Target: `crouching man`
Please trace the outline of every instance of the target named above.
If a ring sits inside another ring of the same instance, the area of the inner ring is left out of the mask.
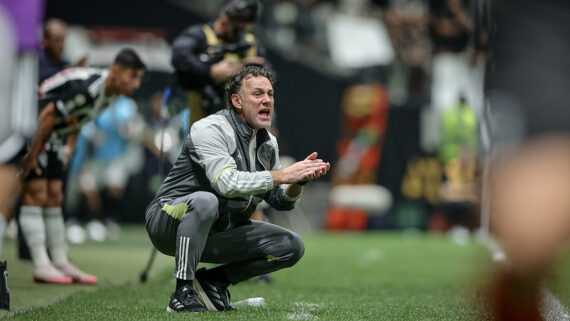
[[[283,169],[280,165],[276,139],[266,129],[270,127],[274,104],[273,75],[261,66],[246,66],[239,70],[230,80],[227,91],[229,110],[224,110],[196,122],[192,127],[174,167],[166,178],[146,212],[146,226],[151,240],[156,248],[163,253],[175,257],[176,290],[171,296],[167,311],[186,311],[193,312],[230,310],[228,286],[264,274],[294,265],[304,254],[303,242],[296,233],[272,224],[249,220],[257,204],[263,200],[278,210],[292,210],[299,199],[305,183],[326,174],[331,165],[317,158],[317,153],[313,153],[303,160]],[[222,264],[214,268],[195,270],[199,262]]]

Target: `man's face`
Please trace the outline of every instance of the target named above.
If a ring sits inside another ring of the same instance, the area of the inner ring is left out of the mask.
[[[125,67],[118,65],[113,65],[113,72],[115,79],[115,85],[118,93],[123,95],[128,96],[132,95],[140,86],[142,77],[144,73],[144,70],[138,69],[134,69]]]
[[[271,119],[274,108],[274,92],[270,81],[266,77],[261,76],[257,77],[251,77],[247,78],[242,81],[242,86],[238,94],[232,94],[232,102],[241,118],[253,129],[268,128],[271,126]]]
[[[225,23],[222,24],[222,31],[219,37],[228,42],[236,42],[239,38],[239,34],[242,32],[246,32],[251,30],[253,26],[253,22],[244,22],[231,20],[229,17],[225,16]]]
[[[49,26],[49,31],[47,36],[43,40],[43,46],[45,50],[50,56],[59,60],[61,59],[63,52],[65,39],[67,30],[65,25],[57,24],[53,24]]]

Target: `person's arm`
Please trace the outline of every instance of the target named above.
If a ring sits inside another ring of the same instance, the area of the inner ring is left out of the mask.
[[[262,43],[256,38],[255,40],[255,44],[254,48],[250,48],[251,52],[248,52],[248,55],[243,59],[243,63],[246,64],[262,65],[269,70],[273,72],[272,67],[266,58],[266,50]]]
[[[225,121],[224,116],[213,116],[204,119],[198,122],[194,123],[190,131],[189,140],[186,142],[190,156],[194,162],[198,163],[203,168],[212,188],[220,195],[229,198],[263,193],[273,188],[273,183],[271,175],[268,171],[250,172],[237,170],[237,165],[231,154],[236,150],[235,139],[232,135],[233,129],[230,124]]]
[[[310,179],[314,171],[327,166],[322,160],[307,159],[297,163],[283,170],[250,172],[238,170],[234,159],[231,154],[235,148],[235,139],[223,133],[234,132],[229,124],[216,123],[212,117],[194,124],[190,133],[191,140],[190,155],[194,161],[201,165],[204,170],[212,188],[221,195],[229,198],[242,196],[246,196],[264,193],[283,183],[293,183]]]
[[[212,64],[208,61],[201,61],[200,56],[201,52],[206,45],[206,40],[200,26],[194,26],[182,32],[184,33],[174,40],[172,47],[172,56],[171,63],[175,70],[184,78],[183,81],[186,86],[193,87],[199,87],[211,81],[210,72],[211,66]]]
[[[79,133],[79,131],[78,131],[67,136],[66,143],[63,150],[65,158],[65,162],[64,163],[66,168],[68,167],[72,157],[75,150],[76,143],[78,139]]]
[[[171,63],[174,68],[182,80],[184,86],[190,88],[198,88],[210,83],[222,83],[226,81],[236,72],[241,68],[242,64],[230,60],[212,61],[209,58],[204,61],[203,56],[207,45],[206,38],[202,30],[202,26],[192,26],[188,29],[173,42]]]
[[[41,146],[51,132],[57,118],[57,115],[54,102],[49,102],[44,108],[40,114],[38,121],[37,127],[27,154],[22,158],[22,165],[23,177],[27,177],[30,171],[34,170],[36,174],[41,175],[41,170],[38,165],[37,159]]]

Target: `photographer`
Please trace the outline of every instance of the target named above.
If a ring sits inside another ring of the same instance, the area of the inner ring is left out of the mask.
[[[177,37],[173,44],[172,64],[175,70],[176,81],[183,89],[188,91],[188,104],[191,112],[190,117],[191,124],[200,119],[216,112],[226,107],[225,88],[226,81],[245,64],[252,64],[261,65],[265,64],[264,51],[255,37],[250,31],[258,15],[258,4],[256,0],[229,0],[224,3],[217,19],[211,23],[194,25],[188,28]]]

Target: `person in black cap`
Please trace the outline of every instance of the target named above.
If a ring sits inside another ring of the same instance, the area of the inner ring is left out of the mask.
[[[190,124],[204,117],[226,108],[225,85],[228,79],[244,65],[248,64],[265,65],[264,49],[254,35],[250,31],[258,16],[259,6],[257,0],[228,0],[224,3],[216,20],[206,24],[198,24],[191,26],[182,32],[173,42],[172,64],[175,70],[175,77],[178,85],[188,92],[188,103],[190,110]]]

